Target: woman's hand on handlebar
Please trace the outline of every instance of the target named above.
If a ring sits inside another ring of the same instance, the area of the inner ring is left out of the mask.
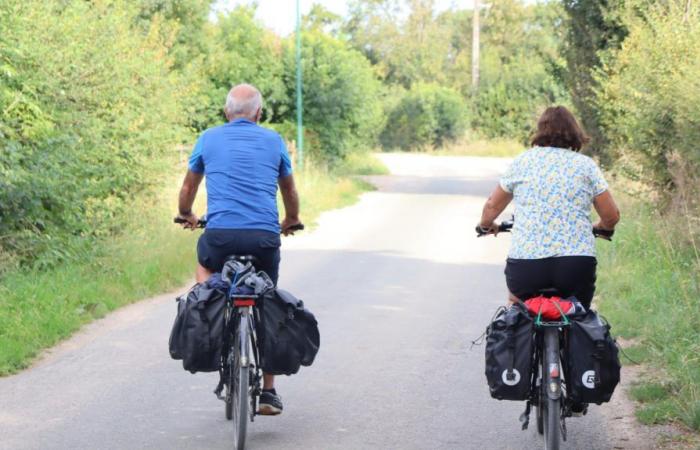
[[[476,227],[476,232],[479,237],[484,235],[493,234],[495,237],[501,231],[500,227],[501,226],[494,221],[488,226],[483,226],[480,222]]]
[[[593,225],[593,233],[595,237],[611,241],[614,234],[614,228],[612,229],[603,226],[602,222],[599,222]]]
[[[175,223],[181,224],[183,228],[193,230],[199,227],[199,218],[194,213],[190,212],[191,213],[185,215],[179,214],[175,219]]]

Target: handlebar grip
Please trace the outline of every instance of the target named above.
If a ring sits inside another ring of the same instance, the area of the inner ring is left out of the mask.
[[[305,229],[305,225],[303,223],[300,223],[290,226],[283,230],[281,230],[282,233],[286,231],[293,231],[293,232],[297,231],[301,231]]]
[[[508,232],[513,228],[514,222],[510,221],[503,221],[499,226],[499,231],[502,232]]]
[[[498,231],[501,232],[510,232],[513,226],[513,222],[511,221],[505,221],[500,224],[499,223]],[[488,233],[483,231],[482,227],[478,224],[475,229],[476,229],[477,237],[481,237],[485,235],[490,234]]]
[[[173,218],[173,222],[177,224],[184,224],[189,223],[184,219],[178,216],[177,216]],[[196,228],[205,228],[207,221],[199,218]]]
[[[593,228],[593,233],[595,237],[599,237],[603,238],[607,240],[611,240],[612,236],[613,236],[615,231],[613,230],[607,230],[600,228]]]

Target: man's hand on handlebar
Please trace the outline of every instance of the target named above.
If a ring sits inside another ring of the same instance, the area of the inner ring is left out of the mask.
[[[280,226],[281,232],[284,236],[293,235],[296,231],[300,231],[304,229],[304,226],[298,218],[299,217],[285,217],[285,218]]]
[[[199,227],[199,219],[194,213],[190,212],[189,214],[178,214],[174,221],[177,223],[181,224],[183,228],[193,230]]]

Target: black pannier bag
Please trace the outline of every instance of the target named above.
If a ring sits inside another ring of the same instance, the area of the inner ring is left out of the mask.
[[[261,320],[262,326],[258,330],[261,347],[262,368],[265,373],[276,375],[291,375],[297,373],[301,365],[310,366],[313,362],[320,346],[320,337],[317,322],[313,314],[305,308],[303,302],[284,290],[274,289],[265,294],[262,304]]]
[[[485,372],[492,397],[501,400],[527,400],[530,396],[534,345],[534,324],[526,309],[521,304],[516,304],[508,308],[504,308],[499,311],[486,330],[486,346],[485,350],[486,362]]]
[[[571,399],[577,402],[598,404],[609,401],[620,379],[620,373],[621,367],[616,343],[610,334],[610,326],[600,318],[595,311],[589,310],[585,315],[573,318],[568,332],[566,372],[568,395]]]
[[[224,313],[226,302],[226,292],[210,280],[205,283],[196,284],[187,294],[177,298],[177,315],[170,335],[169,344],[170,355],[173,359],[182,360],[184,369],[192,373],[199,372],[211,372],[220,370],[224,330]]]

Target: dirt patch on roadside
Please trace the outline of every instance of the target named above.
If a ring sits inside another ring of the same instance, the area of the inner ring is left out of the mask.
[[[621,381],[609,403],[601,407],[601,412],[609,425],[608,434],[614,449],[637,450],[669,450],[696,449],[700,448],[700,443],[695,436],[674,425],[660,425],[648,426],[644,425],[637,420],[635,414],[637,403],[629,397],[628,393],[633,384],[643,375],[645,370],[644,366],[624,366],[622,370]]]

